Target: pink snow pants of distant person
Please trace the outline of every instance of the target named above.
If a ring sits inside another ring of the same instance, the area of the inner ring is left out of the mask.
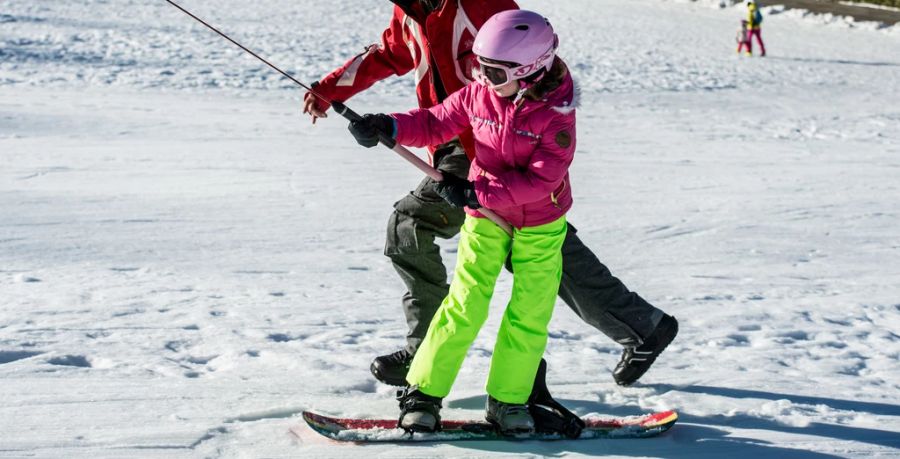
[[[748,53],[752,54],[752,40],[755,35],[761,50],[760,56],[765,56],[766,54],[765,47],[761,38],[761,29],[752,29],[748,30],[748,34],[746,42],[747,46]]]

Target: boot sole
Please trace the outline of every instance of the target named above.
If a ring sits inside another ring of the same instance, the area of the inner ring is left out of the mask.
[[[409,432],[428,433],[433,433],[438,432],[438,429],[430,426],[426,426],[414,424],[410,426],[404,426],[400,425],[399,427]]]
[[[508,430],[503,430],[500,426],[497,421],[486,417],[485,419],[494,429],[498,434],[508,436],[513,436],[523,434],[531,434],[535,433],[535,429]]]

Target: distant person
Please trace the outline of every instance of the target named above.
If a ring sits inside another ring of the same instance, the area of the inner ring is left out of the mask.
[[[760,47],[760,56],[765,57],[766,53],[764,44],[761,38],[761,24],[763,20],[763,16],[759,10],[755,0],[749,0],[747,3],[748,10],[747,27],[748,31],[746,40],[747,44],[746,56],[752,56],[752,44],[751,40],[755,36]]]
[[[737,53],[739,54],[746,48],[749,54],[751,47],[748,32],[748,20],[741,20],[741,26],[737,33],[735,39],[738,44]]]

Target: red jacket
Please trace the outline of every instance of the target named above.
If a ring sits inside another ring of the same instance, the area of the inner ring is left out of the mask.
[[[501,11],[519,8],[514,0],[443,0],[438,10],[427,16],[417,0],[392,0],[395,6],[389,26],[382,34],[381,43],[368,46],[364,52],[356,56],[318,82],[315,91],[332,100],[343,102],[377,82],[392,75],[403,75],[415,69],[417,99],[421,108],[428,108],[439,104],[450,94],[464,87],[472,81],[472,70],[476,64],[471,50],[477,30],[493,15]],[[474,145],[470,129],[459,135],[470,160],[474,154]],[[435,80],[435,71],[439,77]],[[433,152],[433,146],[428,149]]]

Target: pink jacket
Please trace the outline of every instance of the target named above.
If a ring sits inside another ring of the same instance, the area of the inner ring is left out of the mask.
[[[469,127],[473,129],[475,140],[475,155],[468,178],[475,183],[475,189],[479,202],[485,207],[491,209],[517,228],[542,225],[556,220],[565,214],[572,205],[572,196],[569,184],[568,168],[574,157],[575,143],[574,83],[567,73],[562,84],[540,101],[525,100],[518,108],[508,99],[497,96],[494,91],[477,82],[471,83],[448,97],[442,104],[426,109],[417,109],[405,114],[391,114],[397,121],[396,141],[404,145],[422,147],[448,141]],[[482,217],[477,211],[466,208],[467,214]]]

